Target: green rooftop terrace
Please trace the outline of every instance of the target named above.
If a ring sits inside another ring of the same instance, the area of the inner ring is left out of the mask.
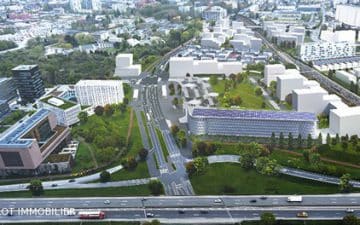
[[[75,103],[62,99],[52,96],[49,96],[47,97],[39,100],[49,105],[65,110],[70,108],[76,105]],[[54,104],[48,101],[51,99],[53,98],[64,102],[64,104],[60,105],[59,105]]]

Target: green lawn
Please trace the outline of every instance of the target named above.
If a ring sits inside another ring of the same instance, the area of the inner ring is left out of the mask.
[[[162,134],[160,130],[156,128],[156,131],[158,138],[159,139],[163,154],[166,162],[168,161],[169,151],[168,153],[167,144],[166,146],[165,141]]]
[[[253,170],[244,170],[239,164],[229,163],[224,164],[213,164],[209,165],[206,172],[202,175],[196,175],[190,178],[196,194],[203,195],[219,195],[224,194],[241,195],[264,194],[324,194],[337,193],[339,189],[337,185],[330,185],[318,182],[295,178],[283,175],[276,177],[262,175]]]
[[[78,149],[76,153],[75,161],[76,163],[74,167],[72,168],[72,172],[75,173],[79,172],[82,170],[91,169],[95,167],[95,164],[91,156],[89,148],[87,147],[85,143],[81,142],[80,143]]]
[[[123,169],[111,175],[111,180],[114,181],[119,181],[133,179],[137,179],[146,178],[150,177],[148,170],[147,163],[145,162],[139,162],[135,170],[129,170]]]
[[[239,95],[243,101],[241,105],[241,108],[250,109],[263,109],[262,104],[265,100],[263,96],[256,96],[255,93],[255,86],[250,83],[251,82],[246,80],[236,86],[236,88],[231,88],[228,92],[231,98],[232,97]],[[219,80],[216,85],[213,85],[212,88],[214,91],[220,94],[224,94],[225,82],[225,80]],[[225,107],[225,105],[221,103],[220,107]],[[267,104],[265,109],[269,109],[269,107]],[[219,99],[220,101],[220,96]]]
[[[343,221],[331,221],[327,220],[319,221],[312,220],[300,221],[294,221],[278,220],[276,223],[276,225],[343,225],[342,222]],[[261,225],[263,224],[259,222],[261,221],[245,221],[240,224],[242,225]]]
[[[287,166],[305,170],[320,173],[339,177],[346,173],[352,174],[351,175],[352,179],[355,179],[360,180],[360,169],[355,168],[347,166],[344,166],[326,162],[322,162],[320,163],[324,166],[322,167],[316,167],[310,163],[306,161],[305,160],[303,156],[299,156],[290,154],[285,152],[277,151],[276,150],[271,153],[270,158],[276,159],[278,163],[284,166]],[[325,170],[321,168],[326,167],[329,169]]]
[[[119,196],[117,197],[126,196],[144,196],[151,195],[147,185],[137,185],[139,186],[123,187],[114,187],[104,188],[82,189],[69,189],[49,190],[45,190],[45,194],[41,197],[108,197],[112,197]],[[32,197],[30,191],[20,191],[16,192],[4,192],[0,193],[0,198],[15,198],[28,197]]]

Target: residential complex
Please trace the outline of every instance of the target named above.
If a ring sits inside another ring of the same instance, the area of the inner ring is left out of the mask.
[[[198,107],[188,111],[188,127],[191,134],[198,135],[212,135],[235,136],[270,137],[274,132],[277,137],[282,133],[286,136],[290,133],[296,136],[300,134],[304,137],[308,135],[314,135],[317,120],[316,115],[312,113],[302,112],[265,111],[232,110],[211,108],[200,108]]]
[[[45,94],[45,89],[43,81],[40,74],[39,67],[36,65],[20,65],[12,69],[13,74],[13,78],[16,84],[22,102],[26,103],[30,102],[31,103],[35,102],[35,100],[39,98],[43,95]]]
[[[330,42],[321,41],[317,42],[309,43],[304,43],[301,47],[300,54],[300,58],[304,61],[309,61],[318,60],[329,59],[333,58],[350,57],[355,56],[356,51],[356,47],[354,43],[348,42]]]
[[[305,28],[302,26],[294,26],[282,23],[276,23],[272,21],[267,22],[266,20],[263,25],[263,29],[266,34],[266,36],[278,45],[282,46],[283,45],[290,45],[293,47],[302,45],[304,41],[305,35]]]
[[[86,12],[99,11],[102,9],[100,0],[71,0],[69,1],[71,10],[75,12]]]
[[[203,10],[202,15],[203,19],[207,20],[211,20],[215,21],[226,17],[227,16],[227,12],[226,9],[223,8],[218,6],[214,6],[204,11]]]
[[[8,129],[5,134],[0,137],[0,173],[3,174],[9,172],[15,172],[18,170],[34,170],[52,153],[59,151],[69,141],[70,131],[68,127],[61,126],[57,125],[56,116],[48,110],[44,109],[41,109],[23,121]]]
[[[214,59],[208,60],[195,60],[191,57],[171,57],[169,63],[169,74],[170,78],[185,78],[187,74],[191,76],[196,75],[205,75],[203,74],[210,75],[224,75],[228,76],[231,74],[235,74],[241,72],[243,66],[241,62],[220,62]]]
[[[117,104],[123,102],[124,95],[123,86],[123,82],[119,80],[80,80],[75,86],[75,90],[77,99],[80,104],[86,106],[103,106],[107,104]]]
[[[57,122],[59,125],[66,126],[70,126],[75,124],[79,122],[78,114],[81,112],[81,108],[80,104],[77,104],[73,102],[67,100],[52,96],[47,96],[47,97],[40,99],[37,104],[39,108],[43,108],[48,110],[52,112],[56,115]]]
[[[360,8],[359,6],[349,5],[337,5],[336,8],[335,19],[345,24],[352,26],[359,27],[360,25]]]

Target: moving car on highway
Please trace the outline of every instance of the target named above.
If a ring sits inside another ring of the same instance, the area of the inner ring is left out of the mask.
[[[298,214],[297,212],[297,217],[306,218],[308,217],[308,213],[306,212],[299,212]]]
[[[78,214],[80,219],[104,219],[105,217],[105,212],[101,211],[80,211]]]

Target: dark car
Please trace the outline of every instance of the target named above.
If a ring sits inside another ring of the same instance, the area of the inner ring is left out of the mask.
[[[146,213],[146,217],[151,218],[153,218],[155,215],[152,213]]]
[[[185,214],[185,211],[183,210],[179,210],[178,213],[181,214]]]
[[[250,203],[256,203],[258,201],[256,199],[252,199],[251,201],[250,199]]]
[[[268,198],[265,196],[261,196],[260,199],[262,200],[266,200]]]
[[[59,185],[55,184],[52,184],[51,187],[57,187]]]
[[[70,183],[75,182],[75,179],[70,179],[68,182]]]
[[[201,210],[200,213],[203,214],[208,214],[208,211],[204,210]]]

